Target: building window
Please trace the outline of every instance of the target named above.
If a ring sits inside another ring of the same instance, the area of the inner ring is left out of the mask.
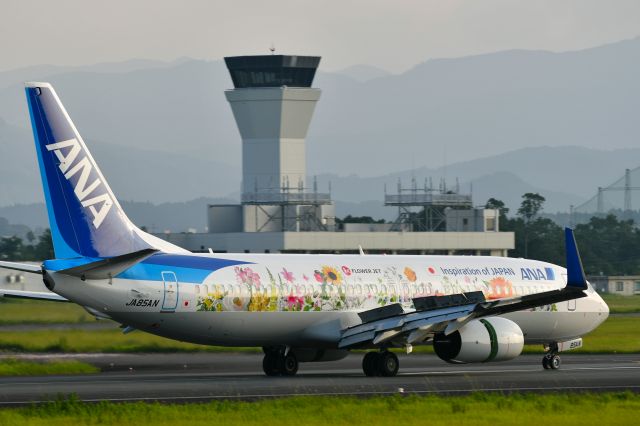
[[[616,290],[617,292],[621,292],[625,289],[624,288],[623,282],[619,281],[617,282],[616,283]]]
[[[634,290],[636,293],[640,293],[640,281],[636,281],[634,286]]]
[[[487,218],[486,221],[486,231],[496,231],[496,222],[495,218]]]

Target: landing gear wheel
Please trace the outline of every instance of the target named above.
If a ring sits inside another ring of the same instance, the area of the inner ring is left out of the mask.
[[[561,359],[559,355],[556,354],[552,356],[549,361],[549,368],[555,370],[559,369],[559,368],[561,364]]]
[[[263,369],[264,373],[268,376],[276,376],[280,374],[280,371],[278,363],[278,353],[270,351],[265,353],[263,360]]]
[[[290,351],[286,356],[282,355],[279,358],[279,369],[281,374],[285,376],[293,376],[297,373],[299,365],[298,366],[298,361],[293,352]]]
[[[372,377],[377,375],[377,362],[379,354],[378,352],[367,352],[363,358],[362,367],[364,372],[367,377]]]
[[[548,356],[546,355],[545,355],[542,360],[542,365],[545,370],[550,369],[550,360]]]
[[[396,376],[399,368],[399,361],[396,355],[391,352],[386,351],[379,354],[378,363],[377,368],[379,375],[386,377],[391,377]]]

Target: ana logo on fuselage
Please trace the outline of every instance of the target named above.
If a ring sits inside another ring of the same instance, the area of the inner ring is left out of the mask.
[[[60,162],[58,167],[67,181],[79,172],[81,172],[75,184],[74,192],[83,207],[88,208],[92,215],[93,219],[93,226],[98,229],[107,215],[113,204],[113,200],[106,191],[102,194],[88,199],[86,198],[99,187],[105,189],[100,179],[96,178],[92,183],[88,184],[88,180],[93,169],[93,167],[87,156],[85,156],[76,162],[78,155],[82,150],[79,141],[75,138],[67,140],[47,145],[46,144],[47,151],[53,151]],[[65,148],[70,148],[66,156],[61,151]]]
[[[552,268],[544,268],[544,270],[540,268],[521,268],[521,274],[522,280],[536,280],[534,281],[542,280],[546,280],[553,281],[555,278],[555,274]]]

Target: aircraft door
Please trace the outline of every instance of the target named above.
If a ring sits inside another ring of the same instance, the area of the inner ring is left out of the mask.
[[[179,289],[177,278],[174,272],[170,271],[165,271],[161,273],[164,284],[164,296],[162,306],[162,312],[174,312],[176,308],[178,303],[178,299]]]

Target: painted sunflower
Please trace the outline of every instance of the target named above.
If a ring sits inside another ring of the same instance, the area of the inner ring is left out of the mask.
[[[340,272],[335,268],[331,266],[323,266],[322,269],[322,274],[328,283],[330,283],[336,285],[340,285],[342,282],[342,276]]]

